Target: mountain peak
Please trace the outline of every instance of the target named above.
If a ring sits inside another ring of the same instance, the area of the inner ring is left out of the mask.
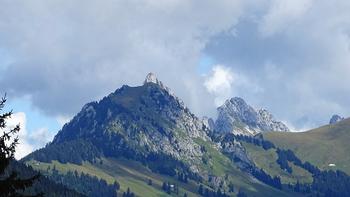
[[[144,85],[152,83],[157,85],[162,89],[169,93],[172,96],[184,107],[184,105],[183,101],[176,96],[175,95],[170,89],[171,88],[169,88],[162,83],[163,82],[159,80],[154,73],[150,72],[151,73],[148,73],[144,81],[144,82],[143,86]]]
[[[239,97],[235,97],[226,101],[222,106],[218,108],[218,118],[215,123],[215,130],[221,132],[232,132],[236,134],[254,135],[260,132],[271,131],[289,131],[288,127],[281,122],[274,119],[273,115],[265,109],[256,110],[251,106],[246,103],[245,100]]]
[[[334,124],[340,121],[345,120],[343,119],[345,118],[340,116],[336,114],[332,116],[330,120],[329,124]]]
[[[246,103],[243,98],[239,97],[234,97],[230,99],[231,102],[244,103]]]
[[[158,79],[154,73],[150,72],[151,73],[148,73],[144,81],[144,85],[151,83],[158,85],[159,87],[167,91],[172,95],[173,95],[173,94],[168,87],[165,86],[162,82],[163,81],[158,80]]]
[[[155,74],[151,72],[148,74],[147,75],[145,79],[144,84],[151,83],[159,84],[160,82],[157,78]]]

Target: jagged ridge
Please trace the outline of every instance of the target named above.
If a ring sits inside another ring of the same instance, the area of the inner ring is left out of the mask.
[[[218,117],[215,123],[214,130],[217,132],[225,132],[223,133],[231,132],[235,134],[254,135],[261,132],[272,131],[289,131],[288,127],[280,121],[276,121],[272,115],[265,109],[256,110],[245,102],[242,98],[236,97],[225,101],[225,103],[217,109],[218,111]]]
[[[93,102],[86,104],[76,116],[58,132],[53,141],[48,148],[54,146],[70,141],[84,140],[93,144],[100,150],[102,155],[116,157],[121,156],[132,157],[142,160],[146,159],[154,154],[163,154],[169,156],[186,164],[190,168],[193,173],[198,173],[202,170],[199,167],[202,160],[203,153],[199,144],[195,140],[209,141],[208,132],[208,128],[193,114],[184,106],[183,102],[171,93],[170,89],[165,86],[156,78],[154,74],[148,74],[142,86],[134,87],[124,86],[107,96],[98,102]],[[35,158],[41,158],[39,153]]]

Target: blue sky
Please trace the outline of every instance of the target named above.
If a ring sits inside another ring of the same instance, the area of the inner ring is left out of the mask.
[[[215,66],[215,60],[212,58],[208,56],[203,56],[199,59],[199,63],[197,69],[199,74],[201,75],[205,75],[209,73],[213,66],[214,64]]]
[[[26,126],[29,131],[34,131],[44,127],[44,128],[48,128],[49,131],[57,132],[61,127],[62,125],[54,117],[48,116],[44,114],[37,109],[34,108],[31,103],[28,99],[21,98],[19,99],[8,100],[8,101],[4,109],[4,111],[8,111],[13,110],[14,113],[19,112],[24,112],[27,116],[27,122]]]
[[[276,118],[285,122],[295,130],[303,130],[326,124],[331,116],[336,113],[348,117],[350,109],[348,102],[350,98],[350,53],[350,2],[345,0],[330,1],[324,0],[260,0],[256,1],[244,0],[201,1],[197,0],[185,1],[156,1],[152,0],[132,1],[70,1],[64,2],[57,0],[43,1],[0,0],[0,85],[3,93],[7,92],[9,100],[8,107],[23,114],[15,116],[23,121],[25,117],[27,134],[22,137],[34,149],[43,145],[58,131],[62,124],[77,113],[85,103],[99,99],[125,84],[134,86],[141,85],[147,73],[153,72],[182,99],[191,110],[199,116],[216,116],[216,107],[226,99],[236,96],[242,97],[249,103],[257,108],[264,107],[273,113]]]

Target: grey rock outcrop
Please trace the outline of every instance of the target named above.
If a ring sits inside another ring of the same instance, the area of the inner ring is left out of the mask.
[[[202,121],[206,128],[208,128],[208,129],[213,131],[215,127],[215,123],[213,119],[211,118],[209,118],[205,116],[205,117],[202,118]]]
[[[215,132],[223,132],[225,133],[230,132],[236,134],[250,135],[254,135],[261,132],[274,131],[278,131],[282,132],[289,131],[288,127],[280,121],[275,120],[273,116],[267,110],[263,109],[257,110],[252,107],[246,103],[243,99],[238,97],[234,97],[234,98],[227,100],[223,105],[218,108],[218,117],[215,123]]]
[[[345,120],[343,119],[345,118],[340,116],[336,114],[332,116],[329,122],[329,124],[334,124],[340,121]]]

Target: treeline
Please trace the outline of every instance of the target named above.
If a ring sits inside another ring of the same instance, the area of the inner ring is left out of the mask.
[[[79,165],[81,165],[83,161],[88,161],[94,164],[101,156],[112,157],[122,157],[140,162],[149,168],[154,172],[174,177],[178,176],[179,180],[186,183],[190,179],[200,181],[202,177],[190,171],[189,167],[182,162],[166,154],[149,152],[149,153],[141,152],[125,143],[121,136],[118,134],[112,133],[108,134],[102,135],[94,139],[81,139],[58,143],[53,143],[49,144],[44,148],[34,152],[25,158],[26,161],[32,159],[39,161],[48,163],[54,160],[56,160],[62,163],[73,163]]]
[[[123,192],[122,197],[135,197],[135,194],[131,191],[129,187],[128,187],[126,192]]]
[[[259,137],[255,137],[238,135],[234,138],[245,142],[254,144],[263,148],[267,150],[271,148],[276,148],[276,152],[278,156],[276,162],[280,165],[281,169],[285,170],[290,173],[294,172],[290,166],[289,166],[288,162],[290,162],[297,166],[301,167],[311,173],[313,177],[313,182],[310,184],[303,184],[298,181],[295,185],[290,184],[286,187],[298,193],[303,193],[313,197],[319,196],[330,197],[350,197],[350,176],[343,172],[338,170],[336,171],[328,170],[330,171],[322,171],[317,167],[313,165],[309,162],[303,162],[297,157],[293,151],[289,150],[285,150],[277,148],[273,143],[263,139],[261,135]],[[280,182],[279,177],[272,178],[262,170],[256,170],[256,169],[251,172],[256,178],[263,182],[273,186],[276,188],[283,189],[283,186]]]
[[[339,171],[322,171],[322,172],[314,176],[314,180],[311,186],[311,190],[317,193],[315,194],[324,194],[325,196],[340,197],[349,197],[350,195],[350,178],[346,173]]]
[[[42,175],[40,175],[38,179],[33,183],[32,187],[30,187],[26,189],[21,193],[26,196],[30,196],[37,195],[37,194],[42,192],[43,196],[58,197],[64,196],[69,197],[80,197],[84,196],[83,194],[79,193],[73,189],[69,189],[65,186],[63,184],[57,183],[53,181]],[[9,174],[13,171],[17,172],[20,178],[25,178],[32,177],[38,174],[32,167],[24,165],[24,164],[17,161],[13,160],[8,167],[5,174]]]
[[[277,176],[273,177],[271,176],[262,169],[260,169],[255,166],[251,164],[245,169],[249,172],[257,179],[262,182],[273,187],[281,190],[282,186],[280,177]],[[254,144],[263,148],[266,150],[268,150],[272,148],[275,148],[275,145],[269,141],[265,140],[261,137],[259,138],[250,136],[242,135],[235,135],[231,133],[227,134],[226,133],[222,141],[225,142],[229,142],[234,140],[241,141]],[[241,160],[237,157],[236,157],[232,160],[235,162],[239,162]]]
[[[276,152],[278,156],[277,163],[280,165],[281,169],[285,170],[290,173],[294,172],[293,171],[291,167],[289,166],[288,161],[293,163],[293,164],[302,168],[306,170],[312,174],[312,175],[316,175],[320,173],[321,171],[320,169],[308,162],[304,162],[304,164],[294,153],[294,152],[288,149],[289,150],[284,150],[277,148]]]
[[[242,141],[253,144],[257,146],[259,146],[263,148],[264,150],[268,150],[272,148],[276,148],[276,146],[271,142],[267,140],[264,140],[263,136],[261,135],[257,136],[259,137],[255,137],[244,135],[234,135],[234,138],[238,140],[238,141]]]
[[[79,140],[68,141],[57,144],[50,144],[46,145],[46,147],[33,152],[24,159],[25,160],[35,159],[35,160],[48,163],[52,161],[52,160],[56,160],[62,163],[71,163],[81,165],[83,161],[88,161],[94,163],[96,158],[102,157],[100,152],[91,142],[81,139],[77,139]]]
[[[276,176],[273,177],[268,174],[262,169],[253,168],[252,171],[252,175],[256,178],[264,183],[273,187],[281,190],[282,188],[281,180],[280,177]]]
[[[294,161],[295,158],[293,152],[289,151],[291,150],[286,151],[278,149],[277,148],[276,154],[277,152],[278,158],[276,161],[279,165],[281,169],[286,171],[291,174],[293,171],[291,167],[289,166],[288,161]],[[299,159],[295,160],[299,163],[300,160]]]
[[[177,174],[178,180],[184,183],[188,183],[188,175],[185,173],[178,172]]]
[[[144,163],[147,166],[154,172],[171,176],[176,176],[177,174],[177,170],[179,169],[186,170],[188,174],[190,172],[185,164],[177,160],[170,156],[164,154],[150,153],[145,159],[140,162]]]
[[[99,179],[97,177],[82,173],[79,174],[77,171],[71,172],[73,171],[70,171],[65,174],[61,174],[54,168],[51,173],[50,175],[50,179],[58,183],[60,183],[85,195],[91,197],[98,197],[102,196],[111,197],[115,197],[117,196],[117,192],[120,188],[120,186],[118,182],[114,182],[114,184],[109,185],[105,180]]]
[[[348,175],[343,172],[339,171],[334,171],[328,170],[330,171],[322,171],[319,173],[313,176],[313,182],[310,184],[303,184],[298,182],[294,185],[288,185],[289,189],[290,189],[296,192],[301,193],[307,194],[308,196],[315,197],[323,196],[326,197],[349,197],[350,195],[350,179]]]

